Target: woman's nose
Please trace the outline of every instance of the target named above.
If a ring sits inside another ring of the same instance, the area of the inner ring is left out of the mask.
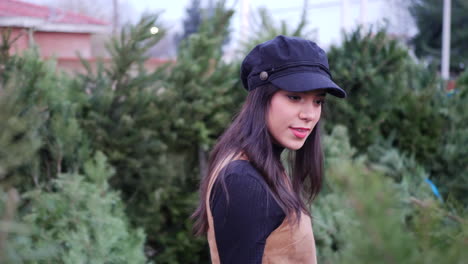
[[[316,120],[320,117],[321,110],[321,106],[309,105],[303,107],[302,108],[299,114],[299,118],[303,120],[309,121]]]

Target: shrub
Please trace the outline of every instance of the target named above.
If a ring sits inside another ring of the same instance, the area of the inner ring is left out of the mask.
[[[29,244],[24,244],[20,250],[26,251],[30,249],[40,248],[50,244],[55,245],[57,253],[51,258],[47,258],[37,262],[38,263],[103,263],[145,263],[146,259],[143,250],[143,246],[145,239],[143,230],[139,229],[134,230],[129,227],[124,213],[123,206],[118,193],[109,189],[107,181],[113,173],[113,169],[108,166],[104,155],[98,152],[93,160],[88,161],[85,165],[85,175],[75,174],[60,174],[57,179],[53,181],[53,191],[39,190],[33,190],[23,195],[25,199],[29,199],[27,212],[23,217],[24,222],[37,230]]]
[[[464,210],[455,210],[448,205],[441,204],[432,194],[428,185],[424,183],[427,173],[412,159],[400,154],[394,148],[378,158],[381,150],[374,149],[374,157],[370,159],[362,156],[357,159],[352,159],[353,151],[349,144],[346,128],[337,126],[329,136],[325,137],[325,152],[327,156],[327,192],[319,198],[312,209],[314,217],[313,225],[317,243],[319,259],[321,263],[442,263],[462,263],[467,255],[465,248],[468,235],[468,224]]]

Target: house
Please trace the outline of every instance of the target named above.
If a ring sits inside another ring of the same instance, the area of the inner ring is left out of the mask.
[[[68,72],[84,71],[84,69],[77,53],[84,59],[89,61],[92,66],[96,64],[96,54],[93,54],[92,39],[93,35],[98,34],[110,34],[110,25],[108,22],[87,16],[51,7],[34,4],[13,0],[0,0],[0,30],[8,28],[12,30],[12,38],[18,37],[9,52],[18,53],[23,51],[34,45],[38,47],[41,58],[47,59],[54,58],[57,62],[57,67]],[[154,68],[166,61],[156,59],[152,59],[148,61],[148,68]],[[109,64],[110,58],[101,59]]]

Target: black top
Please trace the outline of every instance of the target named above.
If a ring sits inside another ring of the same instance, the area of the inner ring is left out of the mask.
[[[214,223],[214,228],[217,247],[221,263],[261,263],[266,240],[271,233],[283,222],[285,215],[283,211],[275,200],[266,183],[260,174],[248,161],[242,160],[237,160],[228,164],[225,169],[221,171],[213,186],[211,194],[213,199],[210,205]],[[224,179],[225,183],[225,190],[219,179]]]

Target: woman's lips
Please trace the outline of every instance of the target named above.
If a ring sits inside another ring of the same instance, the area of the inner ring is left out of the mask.
[[[293,134],[297,137],[302,139],[306,137],[307,136],[310,129],[302,128],[294,128],[290,127],[291,130]]]

